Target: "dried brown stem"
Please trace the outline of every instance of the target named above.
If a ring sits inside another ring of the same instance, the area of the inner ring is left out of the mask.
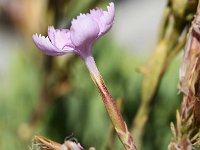
[[[136,143],[138,143],[139,150],[142,144],[142,137],[144,133],[145,124],[147,122],[152,103],[157,92],[163,76],[169,65],[178,52],[182,49],[185,43],[186,35],[182,34],[187,28],[188,23],[185,18],[192,13],[193,13],[193,9],[196,5],[195,1],[185,1],[175,0],[173,1],[169,0],[164,13],[163,19],[161,23],[160,33],[158,43],[156,47],[153,55],[146,66],[141,69],[143,71],[144,75],[142,86],[141,103],[140,107],[133,122],[132,128],[132,132],[135,136]],[[181,41],[180,40],[181,34],[183,37]]]

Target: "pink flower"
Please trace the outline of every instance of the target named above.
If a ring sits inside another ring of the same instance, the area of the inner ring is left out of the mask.
[[[63,55],[69,53],[74,53],[79,55],[84,59],[88,58],[87,57],[92,55],[91,52],[92,47],[95,41],[107,32],[109,31],[109,30],[112,26],[115,12],[114,3],[111,2],[107,8],[109,10],[105,11],[101,10],[103,9],[97,8],[89,11],[91,12],[86,14],[81,14],[76,18],[78,19],[73,19],[70,29],[54,29],[53,25],[48,27],[48,36],[46,37],[36,34],[33,35],[33,40],[38,48],[47,55],[51,55],[54,56],[59,55]]]
[[[67,142],[66,140],[64,144],[62,144],[62,149],[60,150],[69,150],[67,149],[72,150],[84,150],[84,148],[79,144],[81,143],[72,142],[74,141],[67,140]]]
[[[84,61],[89,71],[91,76],[101,95],[107,111],[115,129],[119,137],[125,148],[131,150],[135,150],[136,148],[131,135],[127,128],[126,123],[125,123],[121,114],[117,107],[116,103],[109,92],[103,79],[97,67],[92,54],[92,47],[95,41],[109,31],[112,26],[115,12],[114,3],[111,2],[107,8],[107,11],[102,11],[104,10],[98,8],[96,9],[90,10],[90,13],[84,14],[80,14],[77,18],[73,20],[70,29],[54,29],[53,25],[48,28],[48,36],[46,37],[37,34],[33,35],[33,39],[37,47],[43,52],[48,55],[53,55],[51,56],[59,55],[63,55],[69,53],[73,53],[79,55]],[[65,143],[62,147],[63,150],[66,149],[66,144],[70,144],[73,149],[78,149],[82,150],[83,148],[75,143]]]

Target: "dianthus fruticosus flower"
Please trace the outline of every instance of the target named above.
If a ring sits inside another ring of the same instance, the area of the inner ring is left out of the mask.
[[[84,60],[87,56],[91,55],[91,50],[92,46],[96,40],[106,33],[112,26],[115,12],[114,5],[112,2],[108,7],[108,11],[104,11],[98,8],[95,10],[91,10],[90,13],[86,14],[80,14],[77,18],[72,21],[70,29],[54,29],[54,27],[53,26],[49,26],[48,31],[48,36],[46,37],[37,34],[33,35],[33,39],[37,47],[43,52],[48,55],[52,55],[53,56],[57,55],[61,55],[69,53],[74,53],[80,55]]]
[[[35,145],[37,148],[38,149],[59,150],[84,150],[84,149],[80,144],[80,143],[72,141],[73,140],[65,140],[64,144],[61,145],[61,144],[51,140],[45,137],[41,136],[35,136],[33,140],[33,146]]]
[[[53,26],[49,26],[48,31],[48,36],[46,37],[37,34],[33,35],[33,40],[38,48],[44,53],[48,55],[54,56],[67,54],[72,53],[79,55],[84,61],[90,73],[93,80],[98,88],[101,95],[107,111],[115,129],[118,135],[124,146],[128,150],[135,150],[135,146],[133,142],[132,138],[122,117],[116,106],[115,102],[109,92],[97,68],[94,60],[92,54],[92,47],[95,41],[109,31],[113,24],[114,17],[115,11],[114,3],[110,3],[108,7],[107,6],[107,11],[103,11],[102,9],[98,8],[91,10],[90,9],[90,13],[84,14],[80,14],[77,18],[72,21],[70,29],[56,29],[55,30]]]

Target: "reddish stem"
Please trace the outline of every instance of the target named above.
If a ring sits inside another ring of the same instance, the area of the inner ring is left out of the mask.
[[[90,56],[85,59],[85,63],[90,73],[92,78],[98,89],[100,94],[101,94],[103,101],[109,116],[116,131],[118,135],[126,150],[136,150],[136,147],[134,143],[131,135],[127,128],[126,123],[125,123],[121,114],[117,107],[116,103],[115,102],[107,88],[105,83],[98,70],[96,66],[96,64],[92,56]]]

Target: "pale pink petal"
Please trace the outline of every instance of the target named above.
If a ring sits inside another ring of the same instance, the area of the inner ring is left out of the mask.
[[[103,14],[100,18],[101,32],[99,36],[99,37],[103,35],[104,34],[109,31],[112,26],[114,20],[115,10],[114,3],[109,3],[111,4],[107,7],[108,11],[103,11]]]
[[[114,4],[112,1],[109,5],[108,7],[107,5],[107,11],[104,11],[98,8],[94,9],[90,11],[90,14],[86,14],[90,17],[95,20],[98,24],[100,28],[100,32],[99,33],[98,38],[105,34],[105,33],[109,31],[112,26],[114,20],[115,10]]]
[[[90,10],[90,14],[86,14],[88,15],[94,19],[95,21],[99,23],[99,20],[102,15],[103,15],[103,10],[99,8],[94,9]]]
[[[95,21],[90,17],[84,14],[81,14],[81,15],[77,17],[78,18],[72,21],[72,25],[70,29],[71,39],[72,43],[77,47],[87,47],[91,45],[97,38],[100,30],[98,25],[96,21]]]
[[[61,55],[72,52],[72,50],[60,49],[56,48],[50,41],[48,37],[45,37],[40,35],[34,34],[33,37],[32,37],[35,44],[38,48],[39,49],[44,53],[47,55],[49,55],[54,56]]]
[[[73,150],[84,150],[84,149],[80,144],[80,143],[73,142],[73,141],[68,140],[64,142],[66,143],[62,144],[61,149],[62,150],[70,150],[68,149]]]
[[[115,14],[115,10],[114,3],[113,2],[108,5],[110,6],[107,6],[108,11],[104,11],[103,13],[105,14],[101,17],[105,18],[105,24],[107,24],[108,25],[113,23]]]
[[[48,36],[52,44],[59,49],[64,49],[62,48],[68,49],[66,48],[71,49],[73,48],[73,45],[70,38],[70,33],[68,29],[55,29],[53,26],[49,26],[48,29]]]

